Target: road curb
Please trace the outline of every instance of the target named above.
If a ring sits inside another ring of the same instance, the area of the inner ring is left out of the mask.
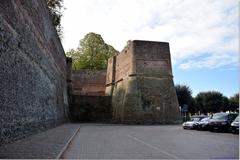
[[[80,129],[80,127],[79,127],[75,130],[74,134],[70,137],[68,141],[65,145],[57,156],[56,159],[63,159],[61,158],[64,153],[73,139],[76,135]]]

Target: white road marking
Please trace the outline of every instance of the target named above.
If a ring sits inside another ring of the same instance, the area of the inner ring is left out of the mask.
[[[181,159],[176,156],[170,153],[168,153],[168,152],[161,149],[148,143],[147,143],[140,139],[134,136],[130,135],[127,135],[130,137],[134,139],[134,140],[139,142],[147,146],[160,152],[164,154],[169,156],[170,157],[174,159]]]

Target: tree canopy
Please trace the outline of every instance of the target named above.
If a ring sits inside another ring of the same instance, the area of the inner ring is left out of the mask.
[[[52,18],[53,24],[55,27],[60,38],[64,37],[63,36],[62,28],[61,23],[62,12],[63,6],[63,0],[46,0],[47,4],[51,14]]]
[[[114,49],[111,45],[106,44],[101,36],[101,35],[91,32],[90,32],[81,40],[77,49],[72,49],[68,52],[65,54],[73,59],[73,69],[77,70],[78,69],[90,69],[94,70],[105,69],[107,68],[107,60],[118,53],[118,51]]]
[[[199,108],[201,113],[207,113],[209,112],[214,113],[218,112],[223,111],[225,106],[224,105],[224,101],[225,99],[222,93],[215,91],[210,91],[206,92],[202,92],[198,93],[196,97],[195,96],[196,103],[198,107]]]
[[[237,111],[235,110],[239,109],[239,93],[238,93],[233,96],[229,98],[229,108],[228,109],[233,111]]]
[[[221,111],[237,111],[239,107],[239,95],[238,93],[233,96],[229,98],[225,96],[221,93],[216,91],[211,91],[201,92],[196,95],[196,97],[192,97],[192,92],[189,86],[185,85],[179,85],[179,84],[175,86],[179,104],[182,108],[185,105],[189,106],[188,107],[188,112],[193,114],[199,112],[203,114],[220,112]]]
[[[189,106],[188,107],[188,111],[192,113],[195,113],[196,112],[194,100],[192,96],[192,91],[189,86],[185,85],[183,85],[177,84],[179,85],[175,85],[175,87],[178,99],[179,104],[182,108],[185,105]]]

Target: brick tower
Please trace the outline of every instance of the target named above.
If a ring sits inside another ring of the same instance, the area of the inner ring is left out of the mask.
[[[162,124],[172,124],[180,122],[180,112],[176,92],[174,86],[172,73],[170,52],[169,47],[169,43],[163,42],[141,41],[136,40],[129,42],[128,46],[118,55],[109,59],[108,64],[106,86],[106,94],[111,95],[112,99],[113,121],[121,123],[140,124],[151,124],[155,123]]]

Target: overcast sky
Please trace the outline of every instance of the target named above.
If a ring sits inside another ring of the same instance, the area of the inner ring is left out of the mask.
[[[62,24],[64,33],[63,44],[65,51],[78,46],[79,40],[83,38],[87,33],[92,32],[100,34],[107,43],[113,46],[117,50],[121,51],[128,40],[140,39],[141,40],[164,41],[169,42],[171,53],[175,83],[187,84],[192,88],[194,96],[201,91],[214,90],[222,92],[225,96],[230,96],[238,91],[237,66],[238,68],[238,38],[239,34],[238,29],[238,0],[64,0],[64,6],[66,9],[63,14]],[[198,80],[194,79],[199,76],[201,84],[199,84]],[[209,87],[203,86],[205,82]],[[205,76],[205,80],[200,78]]]

